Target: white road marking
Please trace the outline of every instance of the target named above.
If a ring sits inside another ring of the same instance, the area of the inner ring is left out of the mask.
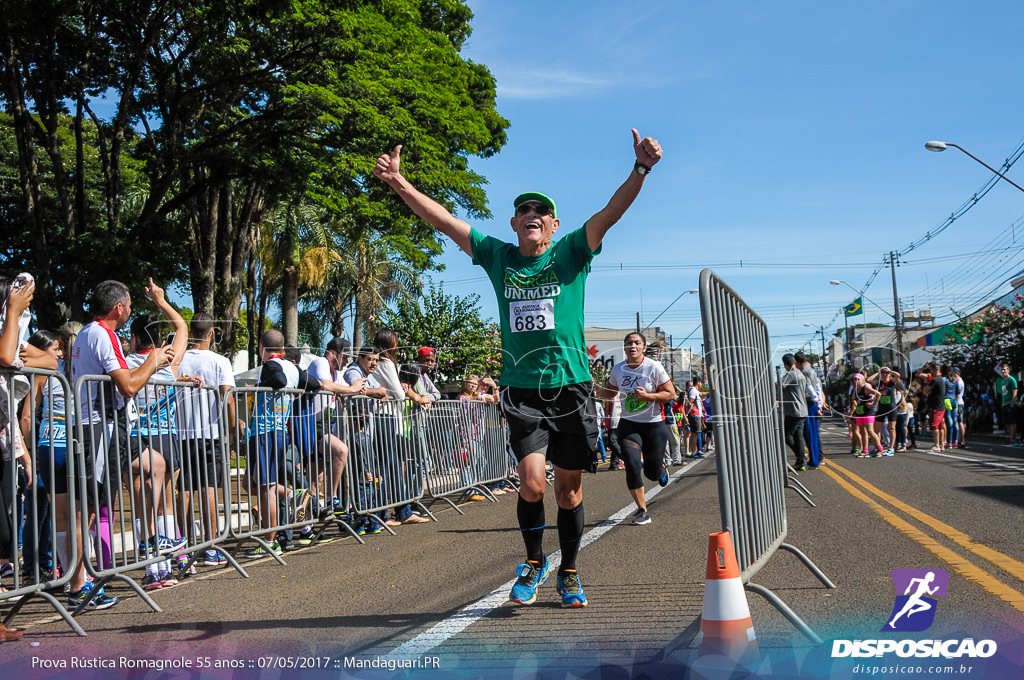
[[[479,600],[469,605],[447,619],[402,644],[386,654],[386,658],[400,659],[424,656],[433,649],[461,632],[478,620],[497,608],[509,602],[509,593],[516,579],[512,579]],[[630,503],[585,534],[581,540],[580,550],[598,539],[636,510],[634,504]],[[692,470],[702,461],[698,459],[670,475],[670,483]],[[548,555],[552,578],[560,563],[560,550]],[[666,487],[656,486],[645,494],[648,500],[654,497]]]
[[[992,462],[984,460],[949,454],[925,451],[918,451],[916,452],[925,455],[947,458],[957,460],[1015,471],[1024,472],[1024,468],[1000,463]]]

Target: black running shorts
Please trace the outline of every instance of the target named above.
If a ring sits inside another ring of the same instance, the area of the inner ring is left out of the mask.
[[[598,455],[598,432],[596,408],[591,398],[592,382],[586,382],[555,388],[532,389],[509,387],[502,392],[501,406],[509,428],[509,445],[517,460],[523,460],[527,455],[537,452],[545,453],[553,465],[568,470],[591,470]]]

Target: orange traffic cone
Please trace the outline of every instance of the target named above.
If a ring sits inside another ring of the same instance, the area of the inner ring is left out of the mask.
[[[698,639],[698,656],[715,655],[725,657],[736,663],[749,667],[759,662],[760,654],[733,546],[729,532],[710,533],[704,600],[702,612],[701,630]]]

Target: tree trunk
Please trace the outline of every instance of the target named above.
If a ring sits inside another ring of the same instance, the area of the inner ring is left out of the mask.
[[[284,270],[282,280],[281,304],[282,314],[282,330],[286,345],[298,346],[298,285],[300,252],[299,245],[298,225],[295,216],[288,212],[285,216],[285,228],[283,234],[288,261]]]

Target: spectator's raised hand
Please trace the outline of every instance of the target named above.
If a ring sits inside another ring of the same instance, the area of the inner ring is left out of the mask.
[[[153,282],[153,278],[149,278],[149,286],[145,288],[145,293],[148,298],[159,305],[165,298],[165,293],[163,289]]]
[[[20,287],[12,287],[8,300],[8,307],[9,313],[7,318],[16,319],[21,313],[29,308],[34,296],[35,285],[34,281],[31,281]]]

